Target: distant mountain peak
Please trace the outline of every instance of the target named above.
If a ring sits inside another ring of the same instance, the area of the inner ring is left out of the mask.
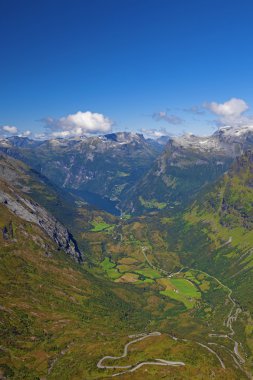
[[[138,133],[132,132],[117,132],[115,133],[107,134],[104,136],[107,140],[111,140],[113,141],[123,143],[121,142],[130,143],[134,141],[143,141],[145,140],[143,135]]]
[[[253,132],[253,125],[245,125],[241,126],[224,126],[219,128],[214,134],[215,135],[225,134],[228,135],[240,135]]]

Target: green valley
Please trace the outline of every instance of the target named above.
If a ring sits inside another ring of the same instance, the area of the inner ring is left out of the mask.
[[[17,379],[98,379],[119,376],[123,379],[142,379],[144,372],[147,379],[172,377],[176,379],[201,379],[213,376],[218,379],[250,379],[253,354],[252,338],[253,330],[251,296],[251,201],[252,155],[248,152],[236,161],[229,171],[216,184],[212,185],[189,207],[177,213],[163,209],[140,215],[116,216],[82,203],[76,195],[66,195],[24,164],[5,155],[1,159],[1,304],[1,325],[5,327],[1,334],[0,370],[3,377]],[[58,216],[61,222],[65,221],[73,236],[63,228],[51,233],[52,223],[58,223]],[[73,247],[69,252],[68,243],[68,238]],[[63,213],[55,208],[56,201]],[[72,260],[78,254],[79,260]]]

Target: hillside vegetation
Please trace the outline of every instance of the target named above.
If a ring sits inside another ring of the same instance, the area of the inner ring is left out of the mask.
[[[211,185],[188,209],[176,215],[163,209],[138,217],[117,217],[84,204],[79,198],[71,194],[65,198],[64,193],[23,163],[3,155],[0,161],[0,268],[1,322],[0,371],[2,379],[94,379],[107,378],[122,372],[121,379],[158,379],[163,378],[186,379],[244,379],[251,378],[253,356],[252,287],[252,207],[253,155],[249,152],[235,161],[233,166],[215,185]],[[61,246],[57,237],[60,230],[76,243],[75,249],[79,249],[82,260],[74,261],[68,253],[68,247]],[[45,214],[47,221],[54,221],[56,227],[65,220],[70,232],[63,226],[52,235],[45,227]],[[21,206],[26,208],[27,217],[18,211]],[[127,343],[131,343],[125,356],[121,356]],[[167,361],[162,365],[156,365],[159,359]],[[34,214],[29,208],[32,204],[35,208]]]

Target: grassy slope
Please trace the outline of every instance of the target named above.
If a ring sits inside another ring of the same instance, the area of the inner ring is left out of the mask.
[[[90,374],[95,368],[95,364],[101,353],[101,341],[105,341],[105,349],[109,350],[112,338],[108,339],[107,335],[116,332],[120,335],[127,335],[129,331],[135,332],[144,329],[149,317],[148,313],[138,311],[140,299],[136,308],[135,302],[128,303],[129,291],[95,279],[61,253],[56,251],[55,247],[37,227],[24,223],[1,207],[0,225],[2,229],[11,219],[14,230],[14,238],[7,241],[0,238],[1,316],[1,323],[4,327],[1,331],[1,357],[0,361],[3,372],[13,378],[33,379],[47,374],[48,368],[55,358],[61,357],[61,352],[67,349],[66,360],[72,360],[73,368],[56,363],[49,378],[77,378],[81,375],[97,379],[97,375]],[[80,362],[75,356],[81,346],[83,356],[87,358]],[[109,312],[112,306],[113,313]]]
[[[122,226],[123,240],[117,247],[111,241],[107,242],[109,254],[115,264],[114,270],[124,274],[124,282],[128,272],[127,278],[130,282],[134,279],[128,275],[138,273],[138,266],[144,266],[143,261],[140,257],[140,246],[144,244],[152,250],[149,257],[155,265],[170,271],[183,265],[197,269],[196,273],[191,279],[199,288],[202,293],[202,301],[206,302],[206,307],[199,307],[198,311],[194,310],[194,314],[200,324],[205,321],[209,326],[211,322],[216,332],[219,325],[219,320],[223,321],[222,310],[226,308],[227,303],[217,289],[217,282],[210,287],[210,278],[204,272],[216,277],[224,283],[225,287],[231,288],[234,297],[243,310],[235,325],[236,337],[242,341],[247,357],[248,366],[252,366],[253,358],[253,323],[252,319],[253,305],[252,301],[253,287],[252,279],[253,257],[253,234],[252,230],[253,222],[253,159],[251,153],[247,153],[237,160],[230,171],[197,202],[180,218],[173,220],[167,217],[159,218],[159,214],[149,218],[140,218]],[[191,308],[185,296],[186,291],[182,295],[174,293],[170,283],[170,288],[160,289],[160,293],[179,300],[187,307]],[[137,259],[137,263],[123,267],[118,264],[125,256]],[[187,323],[183,324],[182,309],[175,328],[190,325],[191,316],[187,315]],[[158,281],[153,278],[153,282],[148,285],[154,288]],[[140,282],[134,280],[134,285],[138,286]],[[106,237],[100,236],[100,238],[106,241]],[[199,282],[200,276],[205,277]],[[147,219],[150,223],[145,226]],[[164,244],[167,238],[168,245]]]
[[[249,362],[253,362],[253,324],[252,320],[253,306],[252,298],[253,290],[252,274],[253,264],[253,253],[252,249],[253,239],[253,233],[252,229],[253,223],[253,163],[252,154],[248,152],[234,163],[231,169],[203,198],[184,214],[184,221],[180,221],[171,228],[170,234],[178,233],[177,248],[184,265],[200,269],[219,278],[223,283],[232,289],[233,295],[244,311],[240,318],[237,328],[238,334],[244,341],[249,358]]]
[[[132,364],[139,360],[147,360],[158,356],[168,360],[183,360],[188,365],[184,368],[152,367],[140,369],[131,375],[131,379],[142,379],[144,375],[148,379],[172,377],[176,379],[195,379],[210,378],[215,374],[216,379],[245,379],[243,375],[234,368],[231,358],[224,356],[228,369],[222,370],[214,356],[198,345],[196,341],[206,342],[206,335],[209,328],[222,329],[222,320],[229,307],[224,304],[226,293],[210,278],[191,271],[181,275],[181,283],[173,279],[168,283],[161,282],[165,276],[159,270],[151,268],[144,256],[141,247],[145,244],[147,257],[156,267],[171,271],[179,269],[181,265],[178,254],[178,243],[170,238],[169,246],[166,240],[168,230],[174,226],[173,221],[166,217],[138,218],[130,221],[121,220],[106,214],[81,208],[75,217],[77,231],[81,231],[80,240],[86,248],[89,259],[82,267],[74,263],[56,249],[38,227],[24,223],[1,206],[0,219],[0,228],[8,227],[11,220],[14,228],[14,237],[4,241],[0,234],[0,257],[1,327],[1,350],[0,362],[2,372],[9,378],[18,379],[32,379],[45,377],[49,379],[97,379],[105,377],[115,372],[96,369],[96,362],[105,355],[120,355],[129,335],[146,331],[160,331],[164,334],[151,344],[147,341],[137,345],[132,354],[125,360]],[[179,300],[160,293],[174,287],[179,291]],[[191,340],[187,344],[169,338],[168,333]],[[104,224],[112,226],[101,230],[93,227]],[[128,282],[135,274],[139,280],[135,283]],[[123,284],[117,281],[125,275],[129,276]],[[189,297],[195,299],[188,308]],[[46,192],[47,186],[40,193],[42,197]],[[116,277],[111,275],[113,270],[118,272]],[[128,380],[130,375],[126,374],[121,377]],[[187,281],[191,281],[192,287],[186,286]]]
[[[230,310],[231,304],[227,303],[227,290],[218,285],[215,279],[199,271],[184,271],[175,278],[170,279],[158,268],[162,268],[169,272],[177,271],[182,265],[179,260],[177,240],[173,241],[169,235],[169,245],[166,241],[169,227],[171,231],[175,226],[175,221],[158,215],[151,218],[141,218],[130,221],[121,221],[115,228],[113,234],[109,235],[105,232],[86,231],[82,236],[90,242],[92,261],[92,273],[96,272],[99,276],[103,275],[115,283],[121,282],[129,286],[133,289],[143,289],[150,311],[155,306],[154,314],[160,321],[158,326],[154,320],[149,324],[160,331],[173,333],[180,337],[207,343],[213,340],[207,335],[214,331],[225,334],[229,332],[223,327],[223,322]],[[147,258],[157,269],[151,268],[144,256],[142,250],[143,245],[147,248],[146,253]],[[222,355],[230,368],[234,368],[233,364],[223,351]],[[163,307],[158,307],[157,301],[162,299],[165,303]],[[243,378],[242,373],[236,373],[237,378]],[[228,348],[233,350],[233,345],[228,342]]]
[[[250,295],[253,290],[253,284],[251,279],[253,264],[253,254],[252,250],[253,238],[253,190],[252,186],[253,180],[253,164],[251,155],[246,155],[235,163],[232,168],[214,188],[213,190],[206,195],[203,202],[196,203],[184,216],[186,222],[183,227],[185,233],[188,237],[183,240],[185,250],[189,247],[191,253],[190,257],[194,260],[198,260],[198,264],[204,269],[208,269],[214,274],[221,276],[233,287],[240,297],[246,307],[253,311],[253,304]],[[187,256],[185,258],[187,262]]]
[[[176,313],[176,304],[156,295],[155,291],[141,286],[133,287],[127,284],[120,284],[92,275],[80,266],[74,263],[58,250],[38,227],[25,223],[10,213],[5,207],[0,206],[0,227],[8,226],[12,222],[14,234],[9,240],[4,240],[0,235],[0,276],[1,280],[0,287],[1,309],[0,320],[1,328],[0,373],[10,379],[35,379],[39,378],[56,379],[95,379],[104,378],[114,371],[96,369],[96,364],[103,355],[116,355],[121,353],[124,345],[129,340],[127,335],[148,331],[160,330],[166,332],[171,332],[176,323],[167,319],[169,315]],[[236,371],[222,371],[214,357],[194,342],[184,343],[175,341],[165,334],[158,338],[138,345],[125,361],[132,364],[140,360],[150,360],[155,357],[161,357],[170,360],[184,360],[187,364],[186,368],[169,368],[149,367],[145,373],[146,379],[160,378],[160,376],[173,375],[175,379],[200,379],[215,373],[217,379],[237,379]],[[181,319],[188,323],[184,330],[198,329],[194,320],[190,321],[185,317]],[[131,379],[143,379],[143,369],[131,375]],[[121,376],[127,379],[128,375]]]

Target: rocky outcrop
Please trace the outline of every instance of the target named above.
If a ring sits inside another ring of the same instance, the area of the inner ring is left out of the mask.
[[[12,221],[10,221],[7,226],[6,224],[2,229],[2,233],[3,239],[9,241],[7,240],[12,240],[14,237]]]
[[[22,196],[9,187],[8,192],[0,188],[0,203],[6,206],[14,214],[24,220],[35,224],[42,228],[49,237],[57,244],[58,248],[64,251],[80,263],[83,259],[81,252],[79,250],[76,242],[65,226],[64,226],[56,219],[37,203],[30,199]],[[11,230],[13,235],[12,225],[3,227],[3,237],[6,241],[10,238]]]

